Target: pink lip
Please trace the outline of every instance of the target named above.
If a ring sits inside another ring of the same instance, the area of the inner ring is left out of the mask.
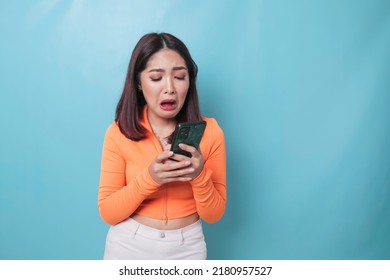
[[[175,109],[176,109],[177,105],[177,103],[175,99],[165,99],[160,102],[160,108],[166,111],[171,111]]]

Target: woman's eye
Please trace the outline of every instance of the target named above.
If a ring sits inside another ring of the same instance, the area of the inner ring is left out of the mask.
[[[163,78],[161,77],[155,77],[157,78],[151,77],[151,79],[150,77],[151,81],[156,82],[161,80]]]
[[[184,76],[177,76],[176,79],[181,80],[185,80],[186,77]]]

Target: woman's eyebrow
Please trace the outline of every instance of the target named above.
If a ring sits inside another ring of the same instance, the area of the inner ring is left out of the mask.
[[[149,69],[148,73],[153,72],[165,72],[165,70],[161,68],[154,68],[150,70]]]
[[[187,68],[183,66],[176,66],[178,67],[173,67],[174,72],[175,71],[182,70],[187,70]]]
[[[149,73],[152,72],[165,72],[165,70],[161,68],[154,68],[148,71]],[[172,70],[175,71],[183,70],[187,70],[187,68],[183,66],[175,66],[177,67],[173,67]]]

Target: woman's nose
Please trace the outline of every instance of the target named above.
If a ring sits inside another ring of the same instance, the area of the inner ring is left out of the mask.
[[[174,94],[175,92],[173,81],[171,78],[168,78],[167,80],[165,93],[170,94]]]

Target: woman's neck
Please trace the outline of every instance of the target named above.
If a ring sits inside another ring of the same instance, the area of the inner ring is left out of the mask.
[[[175,129],[177,121],[174,119],[169,119],[157,118],[153,117],[148,114],[148,117],[149,123],[153,131],[157,136],[161,138],[165,138],[171,135]]]

